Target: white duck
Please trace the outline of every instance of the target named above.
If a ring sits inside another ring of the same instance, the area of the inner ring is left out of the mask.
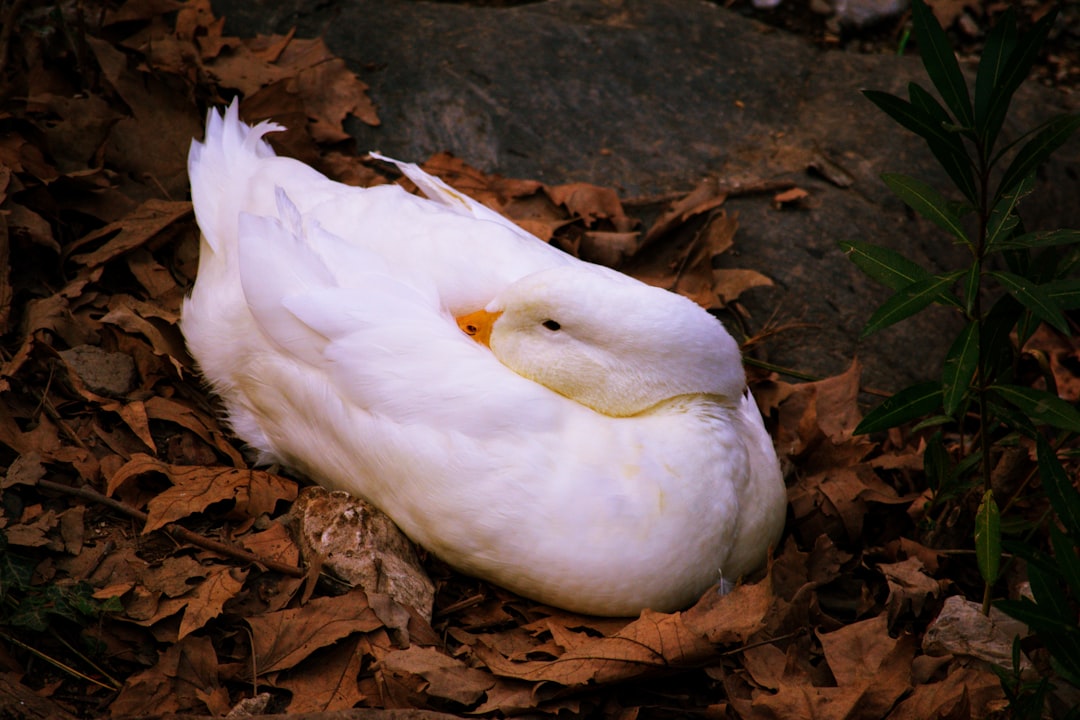
[[[232,427],[266,461],[282,462],[324,485],[363,497],[387,513],[413,540],[456,568],[537,600],[582,613],[617,616],[684,608],[720,579],[731,581],[761,565],[782,531],[787,498],[776,456],[746,384],[738,346],[718,321],[689,300],[562,253],[413,165],[393,162],[431,198],[419,198],[394,185],[360,189],[336,183],[296,160],[276,156],[261,136],[280,127],[266,121],[252,128],[240,122],[236,102],[223,115],[210,112],[205,141],[191,144],[189,168],[195,212],[202,234],[198,278],[183,310],[182,330],[201,370],[225,404]],[[488,348],[464,334],[454,319],[476,311],[462,325],[493,319]]]

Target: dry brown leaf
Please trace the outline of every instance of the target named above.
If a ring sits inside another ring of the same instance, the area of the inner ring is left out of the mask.
[[[721,188],[716,178],[710,177],[704,179],[689,193],[673,203],[659,216],[651,227],[647,230],[643,239],[643,245],[650,245],[659,238],[669,233],[693,216],[709,212],[723,204],[727,197],[727,191]]]
[[[485,642],[484,636],[478,636],[473,653],[496,674],[504,677],[535,682],[550,682],[572,686],[615,682],[701,662],[715,653],[715,644],[741,642],[764,626],[764,616],[771,603],[772,594],[765,583],[740,586],[724,597],[712,590],[695,606],[684,613],[666,614],[644,611],[641,617],[610,636],[571,643],[576,647],[549,661],[513,662]]]
[[[423,679],[424,683],[420,691],[430,697],[453,701],[469,707],[474,704],[495,684],[494,676],[470,667],[464,663],[432,648],[413,646],[403,650],[394,650],[380,660],[379,669],[385,673],[391,673],[400,677],[414,675]]]
[[[534,682],[551,682],[571,686],[624,680],[668,667],[672,660],[709,652],[712,646],[702,637],[688,630],[679,615],[667,615],[645,611],[640,618],[615,636],[597,639],[552,661],[531,661],[515,663],[506,659],[486,646],[481,637],[472,651],[491,671],[500,676]]]
[[[829,633],[818,632],[817,636],[822,646],[825,657],[839,686],[849,685],[873,677],[878,671],[883,661],[897,646],[898,640],[890,637],[887,620],[883,614],[875,617],[848,625]]]
[[[600,219],[610,222],[616,232],[624,233],[632,230],[637,223],[626,215],[618,195],[613,189],[585,183],[572,183],[558,186],[544,186],[544,191],[554,204],[564,206],[572,217],[583,219],[587,227],[591,227]]]
[[[273,686],[290,691],[293,697],[288,706],[289,715],[299,715],[306,713],[327,713],[351,709],[366,698],[357,683],[365,656],[363,648],[359,642],[340,642],[320,650],[285,673],[280,673]]]
[[[749,647],[742,651],[743,665],[758,687],[774,691],[778,690],[783,679],[787,660],[785,652],[770,644]]]
[[[109,478],[107,493],[111,496],[126,483],[147,473],[160,474],[169,479],[173,486],[155,496],[148,504],[148,518],[142,534],[149,533],[190,514],[203,511],[211,504],[224,500],[234,500],[239,507],[252,510],[256,515],[271,511],[278,500],[295,500],[296,485],[266,472],[215,467],[170,465],[147,455],[137,454]]]
[[[202,628],[206,623],[220,615],[226,602],[234,598],[241,590],[248,571],[229,567],[220,567],[207,574],[204,580],[185,598],[188,602],[181,621],[178,638],[182,639],[194,631]]]
[[[183,596],[192,590],[192,582],[205,579],[212,568],[204,565],[189,555],[176,555],[163,559],[160,564],[138,567],[137,572],[140,582],[148,589],[155,592],[159,592],[170,598]]]
[[[123,117],[112,125],[105,151],[106,162],[120,169],[130,177],[148,180],[148,186],[156,186],[151,194],[145,187],[145,197],[161,197],[163,190],[166,197],[183,197],[187,188],[185,156],[175,150],[187,146],[191,138],[200,135],[202,118],[191,103],[180,94],[173,92],[170,80],[165,76],[155,75],[148,66],[140,73],[128,67],[129,56],[105,40],[87,34],[86,41],[109,84],[116,90],[130,110],[132,115]],[[129,183],[132,194],[143,188]]]
[[[931,717],[940,720],[966,720],[989,717],[989,710],[1001,701],[1000,680],[987,667],[957,667],[940,681],[922,685],[916,685],[911,696],[903,700],[889,716],[890,720],[924,720]]]
[[[208,71],[222,86],[237,89],[245,96],[250,96],[264,87],[293,76],[293,71],[262,60],[248,47],[242,44],[230,47],[219,44],[215,45],[213,59],[205,65]]]
[[[286,565],[295,566],[299,564],[300,550],[282,523],[271,523],[267,529],[243,535],[240,539],[240,544],[251,552],[261,557],[276,560]]]
[[[783,206],[789,204],[799,205],[804,200],[809,197],[809,193],[805,189],[794,187],[774,195],[772,200],[774,208],[779,209]]]
[[[808,717],[841,720],[877,720],[886,716],[897,700],[908,692],[911,660],[915,651],[915,640],[907,635],[893,642],[886,633],[884,641],[860,636],[860,631],[850,631],[847,635],[834,639],[826,648],[826,654],[848,673],[848,677],[836,678],[837,687],[826,687],[808,684],[809,678],[786,675],[776,695],[759,694],[752,704],[754,711],[762,717],[783,718]],[[856,667],[859,656],[873,664],[874,671]],[[861,631],[875,632],[876,626],[866,626]]]
[[[245,618],[252,632],[256,666],[260,673],[268,673],[292,667],[318,649],[332,644],[354,633],[373,631],[383,625],[368,605],[365,594],[359,589],[347,594],[335,597],[316,598],[301,607]]]
[[[702,634],[709,643],[718,644],[743,643],[764,627],[767,616],[774,610],[774,595],[770,579],[751,584],[741,584],[725,595],[721,595],[715,590],[710,590],[693,606],[682,614],[686,627]]]
[[[87,267],[95,267],[144,244],[171,224],[191,215],[192,209],[189,201],[168,201],[152,199],[146,201],[127,216],[87,235],[69,246],[72,261]],[[104,239],[105,243],[84,252],[78,252]]]
[[[110,706],[112,716],[138,717],[145,714],[148,707],[159,713],[194,711],[201,714],[208,711],[215,715],[223,715],[231,708],[227,690],[219,684],[217,656],[209,637],[191,636],[168,647],[154,666],[127,679],[119,696]]]
[[[32,98],[31,102],[43,104],[53,116],[49,122],[39,122],[35,124],[47,141],[50,156],[57,164],[57,168],[62,174],[84,172],[89,167],[100,166],[102,149],[112,124],[120,117],[101,96],[90,94],[71,97],[52,94],[44,94]]]
[[[22,514],[17,523],[9,526],[4,531],[7,542],[12,545],[24,547],[37,547],[49,545],[51,541],[49,536],[51,531],[57,527],[58,521],[57,514],[52,510],[45,512],[38,504],[24,509]]]
[[[887,604],[889,625],[892,627],[901,614],[910,611],[917,617],[921,615],[927,603],[937,598],[942,593],[942,588],[938,581],[926,574],[921,559],[914,556],[898,563],[880,564],[876,567],[888,578],[889,594]]]
[[[44,476],[46,471],[40,455],[36,452],[21,454],[9,465],[3,478],[0,482],[0,489],[7,489],[16,485],[33,485]]]
[[[636,253],[640,245],[640,235],[636,232],[623,232],[589,231],[580,236],[578,248],[574,254],[584,260],[611,267],[619,267]]]
[[[347,114],[352,114],[364,123],[375,126],[380,124],[374,105],[367,95],[368,86],[347,69],[343,60],[332,54],[321,38],[303,39],[296,38],[285,47],[277,60],[278,64],[294,73],[299,91],[309,115],[315,121],[311,131],[317,141],[333,142],[350,138],[342,129],[342,122]]]
[[[194,409],[175,400],[154,395],[144,403],[148,417],[158,420],[174,423],[194,433],[206,443],[228,457],[235,468],[245,468],[247,464],[242,455],[226,438],[216,420]]]
[[[852,555],[839,549],[828,535],[821,534],[816,536],[812,550],[807,553],[799,550],[793,537],[789,537],[782,551],[772,565],[771,576],[776,595],[790,602],[800,592],[827,584],[840,577],[843,566],[851,560]]]
[[[773,285],[773,281],[766,276],[754,270],[748,269],[725,269],[713,270],[713,283],[712,292],[718,298],[720,306],[724,306],[735,301],[746,291],[755,287],[768,287]]]

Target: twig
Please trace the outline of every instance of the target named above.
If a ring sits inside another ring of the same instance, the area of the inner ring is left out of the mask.
[[[0,637],[20,647],[52,665],[69,674],[99,686],[107,690],[116,691],[120,686],[118,685],[114,686],[106,684],[77,670],[21,641],[5,633],[0,632]]]
[[[62,644],[71,652],[96,671],[107,679],[112,685],[112,689],[120,689],[123,685],[123,683],[110,675],[109,673],[99,666],[65,639],[55,629],[51,628],[49,630],[50,634],[54,639]]]
[[[797,637],[807,632],[806,628],[801,628],[792,632],[746,644],[739,647],[724,651],[719,654],[724,657],[732,656],[742,652],[762,646],[769,645],[781,641]]]
[[[54,424],[62,431],[65,436],[81,449],[85,451],[89,451],[88,446],[68,424],[60,414],[48,396],[53,376],[53,371],[51,367],[48,380],[44,390],[39,394],[31,388],[27,388],[32,394],[37,396],[39,401],[39,407]]]
[[[804,382],[815,382],[825,379],[821,377],[765,361],[759,360],[745,355],[742,360],[745,364],[785,375]],[[892,393],[879,389],[867,387],[860,387],[860,392],[886,398],[891,397]]]
[[[174,523],[169,523],[163,529],[176,539],[244,562],[258,564],[272,570],[292,577],[301,578],[305,576],[305,572],[299,568],[257,555],[241,548],[205,537]],[[149,519],[147,514],[87,487],[74,487],[39,478],[37,485],[44,488],[89,500],[107,507],[144,523]]]
[[[744,184],[736,182],[728,184],[718,183],[717,188],[718,194],[725,195],[729,197],[737,197],[781,191],[790,189],[796,186],[796,182],[789,180],[760,180]],[[654,205],[659,205],[676,201],[686,197],[691,191],[675,191],[653,195],[645,195],[621,199],[621,204],[630,207],[636,207]]]

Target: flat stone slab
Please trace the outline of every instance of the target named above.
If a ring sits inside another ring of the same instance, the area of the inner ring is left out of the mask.
[[[895,248],[936,271],[963,263],[965,252],[905,208],[880,181],[881,172],[903,172],[948,187],[922,142],[897,126],[859,94],[864,87],[904,94],[911,79],[930,87],[917,58],[826,51],[701,0],[553,0],[507,8],[488,8],[446,3],[331,0],[321,3],[215,0],[215,12],[225,16],[229,34],[284,32],[295,26],[299,35],[320,36],[369,84],[383,124],[348,126],[362,152],[372,149],[417,162],[446,150],[487,172],[554,183],[585,181],[616,188],[626,198],[690,190],[705,174],[733,186],[767,180],[791,180],[811,194],[801,209],[776,209],[769,195],[729,198],[727,211],[739,213],[740,228],[725,266],[753,268],[771,277],[775,286],[748,291],[741,299],[756,330],[767,322],[804,324],[775,336],[763,346],[767,360],[811,374],[836,374],[860,357],[866,385],[892,390],[938,374],[944,352],[959,326],[959,318],[943,310],[919,316],[860,342],[860,328],[887,292],[863,276],[838,248],[840,240],[866,240]],[[1080,142],[1072,141],[1042,173],[1040,190],[1024,205],[1029,228],[1080,227]],[[1013,128],[1027,128],[1059,111],[1059,97],[1045,89],[1024,87],[1014,105]]]

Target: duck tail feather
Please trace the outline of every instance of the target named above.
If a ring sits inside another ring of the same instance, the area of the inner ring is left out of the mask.
[[[392,164],[421,190],[426,197],[462,215],[468,215],[478,219],[493,222],[513,230],[516,234],[533,239],[533,236],[495,211],[463,193],[455,189],[439,178],[427,173],[416,164],[397,160],[373,151],[369,153],[371,157]]]
[[[217,237],[216,228],[228,226],[217,222],[229,210],[223,207],[222,198],[234,197],[237,186],[243,186],[256,171],[256,161],[276,155],[264,138],[267,133],[284,130],[283,126],[270,121],[263,121],[252,127],[243,122],[239,115],[239,101],[235,100],[222,112],[212,107],[208,112],[205,137],[202,141],[192,140],[188,157],[188,169],[193,203],[198,223],[211,249],[216,252],[220,249],[221,239]]]

